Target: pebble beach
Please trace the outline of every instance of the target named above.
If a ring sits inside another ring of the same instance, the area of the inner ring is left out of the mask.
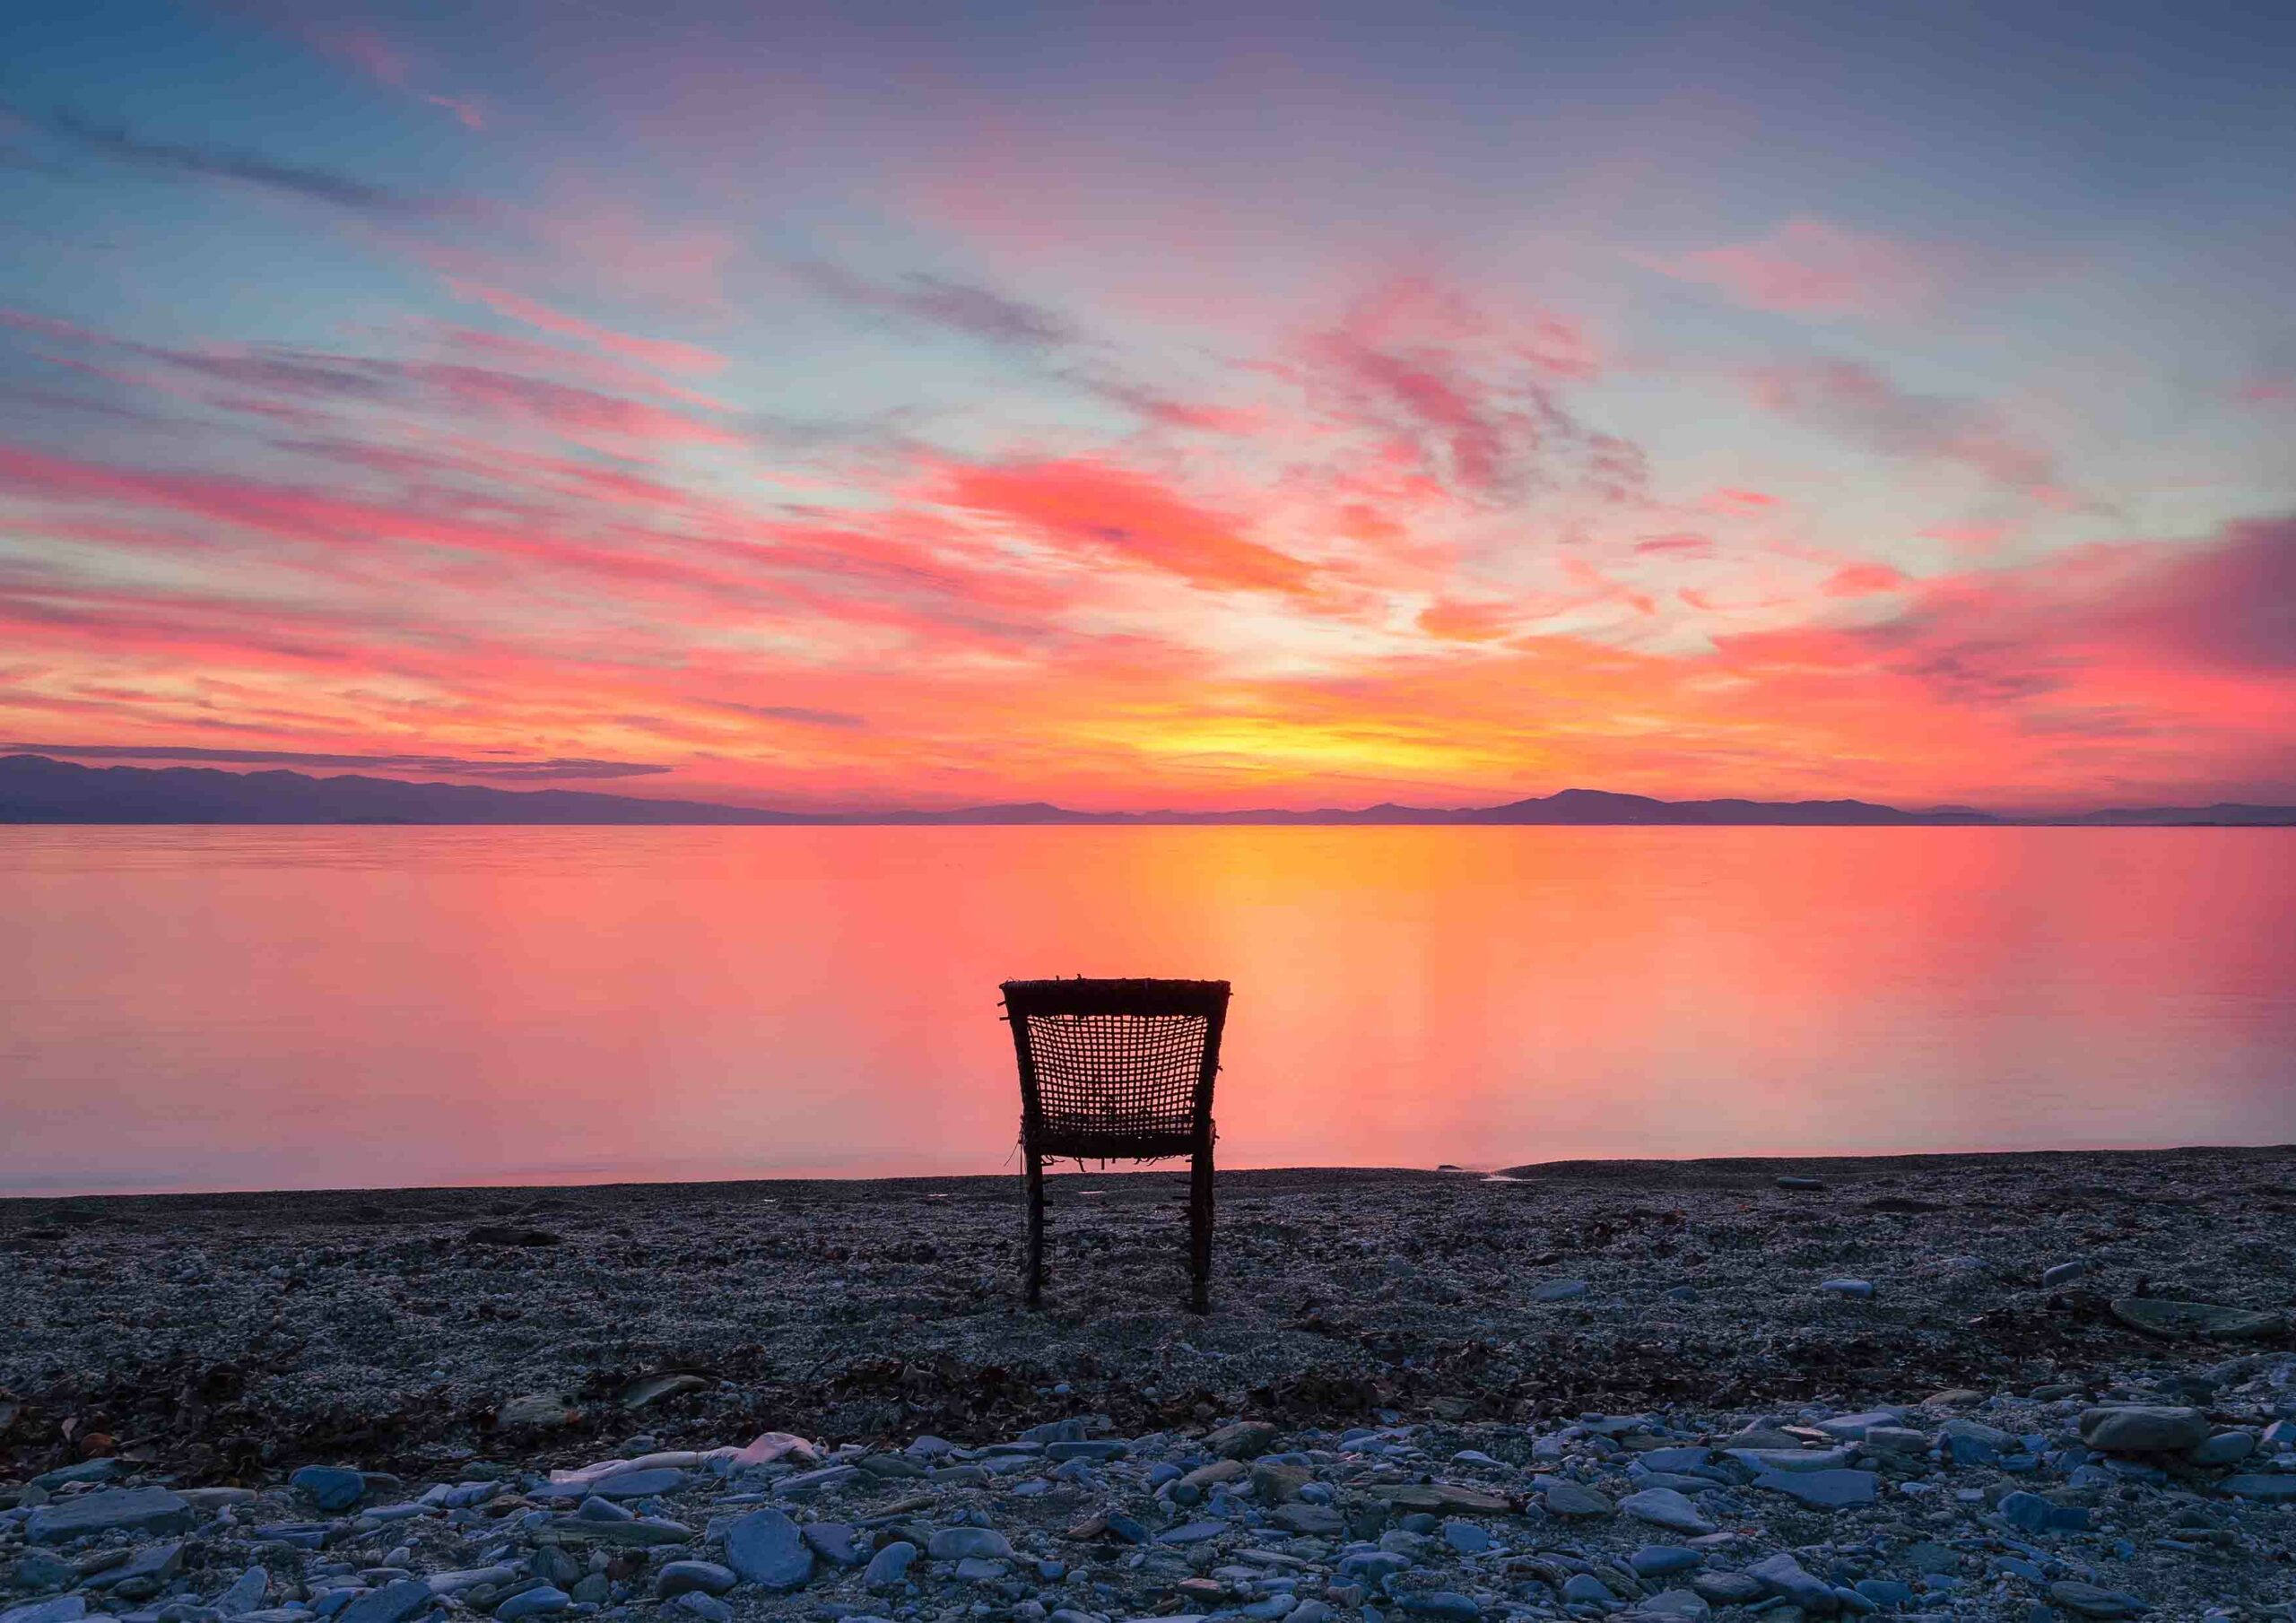
[[[1495,1175],[1453,1170],[1223,1172],[1212,1314],[1185,1312],[1183,1176],[1067,1175],[1054,1180],[1046,1308],[1020,1307],[1018,1178],[37,1199],[0,1202],[0,1623],[277,1623],[772,1617],[1092,1623],[1150,1617],[1383,1622],[1541,1618],[2296,1619],[2296,1150],[1539,1165]]]

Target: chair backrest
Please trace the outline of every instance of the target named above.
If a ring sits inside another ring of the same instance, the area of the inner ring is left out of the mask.
[[[1079,978],[1005,982],[1003,988],[1023,1092],[1023,1139],[1053,1153],[1128,1157],[1169,1156],[1210,1141],[1213,1091],[1231,985],[1224,981]]]

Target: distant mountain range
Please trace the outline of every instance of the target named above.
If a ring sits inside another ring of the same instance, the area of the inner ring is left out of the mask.
[[[2010,818],[1957,806],[1910,812],[1853,799],[1779,803],[1732,799],[1675,802],[1580,788],[1485,808],[1422,808],[1384,803],[1361,810],[1083,812],[1038,802],[946,810],[839,813],[795,812],[556,789],[521,791],[351,775],[318,777],[286,770],[232,772],[208,768],[87,767],[34,754],[0,756],[0,823],[81,824],[776,825],[1099,825],[1125,824],[1353,825],[1961,826],[2026,823],[2116,826],[2296,826],[2296,807],[2222,803],[2206,807],[2116,809],[2057,818]]]

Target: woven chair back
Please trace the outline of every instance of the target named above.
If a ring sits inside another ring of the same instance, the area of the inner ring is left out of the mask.
[[[1023,1140],[1042,1154],[1102,1159],[1152,1159],[1190,1153],[1211,1141],[1213,1091],[1230,988],[1224,981],[1078,979],[1004,983],[1007,1018],[1012,1026],[1022,1085]]]

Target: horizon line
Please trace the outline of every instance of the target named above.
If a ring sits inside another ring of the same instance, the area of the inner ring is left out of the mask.
[[[1508,821],[1500,813],[1577,799],[1679,811],[1728,808],[1819,813],[1830,810],[1879,814],[1924,826],[2045,826],[2103,819],[2180,816],[2189,820],[2212,812],[2277,814],[2265,824],[2296,821],[2296,804],[2220,799],[2204,803],[2102,804],[2078,811],[2001,812],[1955,802],[1909,808],[1848,794],[1777,801],[1743,794],[1679,798],[1578,785],[1482,804],[1428,805],[1385,800],[1364,806],[1083,810],[1045,800],[1003,800],[935,807],[894,806],[794,809],[665,795],[625,794],[561,786],[507,788],[436,778],[413,778],[351,771],[317,773],[255,765],[233,771],[204,753],[188,763],[155,748],[137,759],[177,761],[172,765],[89,765],[70,756],[93,751],[48,751],[17,745],[0,754],[0,763],[34,760],[91,774],[127,772],[152,778],[179,772],[241,780],[276,776],[312,785],[356,783],[487,797],[485,803],[573,797],[629,808],[682,809],[792,823],[824,825],[888,825],[961,821],[1016,827],[1045,822],[1181,824],[1357,822],[1381,826]],[[0,821],[100,824],[102,817],[13,817],[0,802]],[[227,823],[241,819],[144,817],[126,820],[145,823]],[[401,820],[378,817],[313,819],[314,824]],[[1632,819],[1588,819],[1581,826],[1635,826]],[[1822,818],[1792,819],[1795,826],[1822,826]],[[1758,818],[1746,818],[1741,826],[1778,826]]]

